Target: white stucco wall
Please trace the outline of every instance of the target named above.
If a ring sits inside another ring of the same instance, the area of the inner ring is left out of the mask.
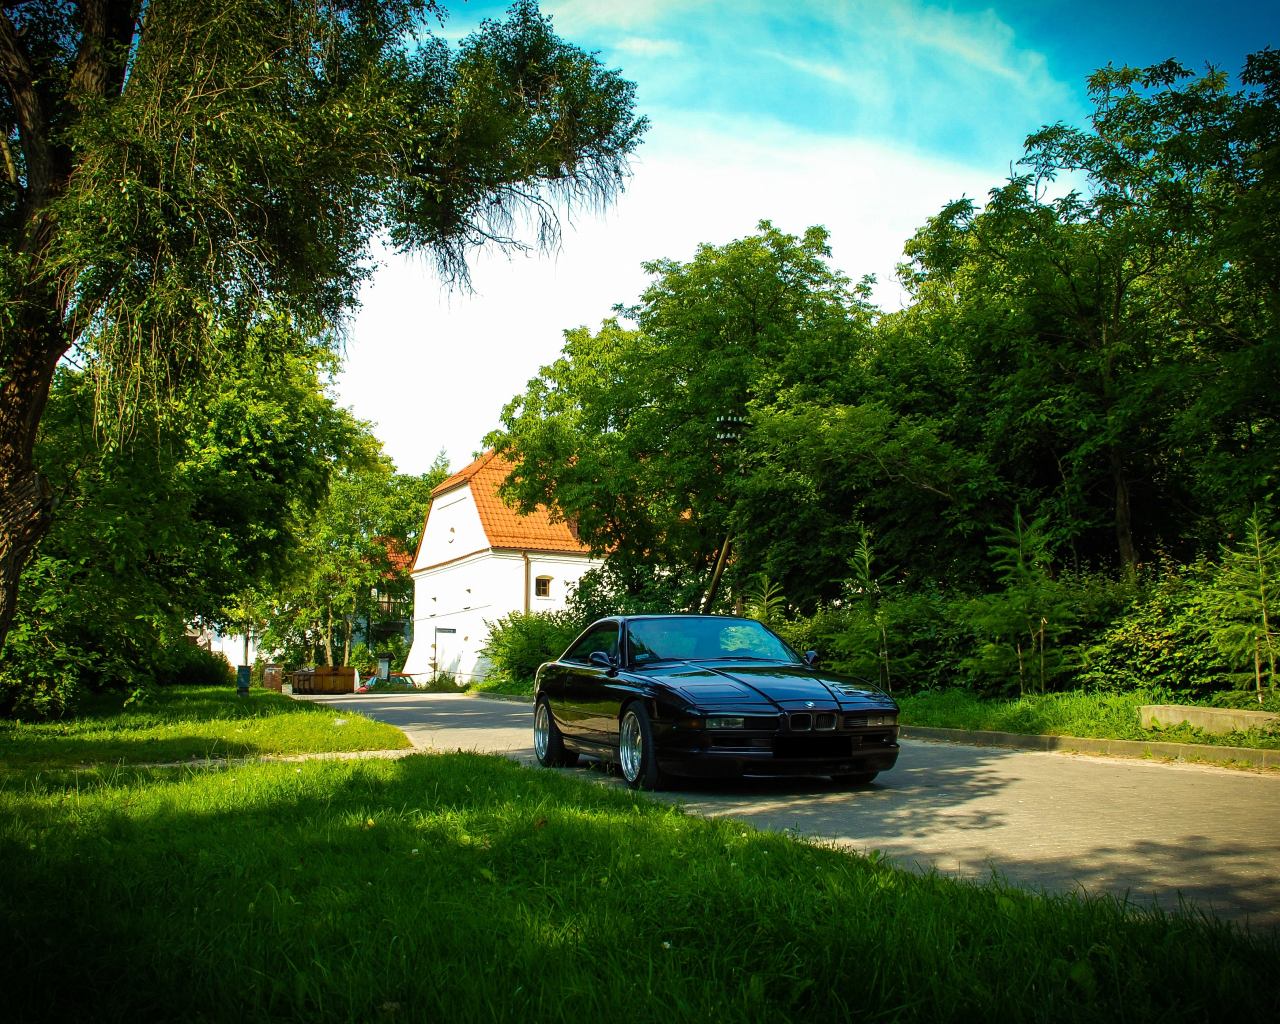
[[[433,500],[425,530],[413,569],[436,565],[489,547],[489,541],[485,533],[468,484],[465,483]]]
[[[463,559],[414,572],[414,641],[404,672],[424,683],[437,672],[450,674],[461,681],[481,680],[490,666],[480,652],[488,638],[487,622],[525,607],[525,562],[520,551],[487,550]],[[562,610],[567,596],[585,571],[601,563],[581,554],[529,552],[529,610]],[[549,596],[535,597],[535,580],[540,576],[551,577]],[[462,528],[455,524],[456,537]],[[430,538],[424,537],[424,550]]]

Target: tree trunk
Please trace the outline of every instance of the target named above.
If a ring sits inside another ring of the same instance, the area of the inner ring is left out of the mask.
[[[1129,486],[1125,476],[1122,457],[1117,449],[1112,448],[1110,455],[1115,492],[1115,518],[1117,538],[1122,566],[1126,574],[1131,578],[1136,574],[1138,558],[1133,539],[1132,530]]]
[[[333,624],[332,607],[331,603],[327,607],[327,619],[325,631],[325,646],[326,666],[333,667],[333,647],[332,640]]]
[[[731,535],[727,535],[720,549],[709,587],[701,610],[701,614],[710,614],[713,605],[715,600],[732,539]]]
[[[35,468],[33,458],[35,440],[56,364],[65,348],[31,332],[5,330],[0,352],[4,370],[0,388],[0,646],[1,650],[15,614],[19,582],[24,565],[50,527],[56,502],[47,480]]]
[[[23,159],[24,181],[19,181],[7,139],[5,153],[9,182],[19,193],[14,244],[6,273],[22,284],[7,296],[5,323],[0,328],[0,651],[12,623],[22,568],[50,527],[56,502],[47,481],[37,472],[33,459],[34,443],[58,362],[91,315],[68,310],[69,281],[57,279],[45,259],[58,227],[49,205],[66,189],[74,165],[71,147],[56,139],[70,127],[64,122],[51,132],[51,117],[39,88],[43,74],[6,10],[0,9],[0,82],[7,89]],[[84,21],[71,82],[72,105],[78,109],[121,95],[127,62],[118,56],[132,44],[140,3],[136,0],[92,0],[78,5]]]
[[[1023,654],[1020,642],[1017,645],[1017,652],[1019,665],[1020,679],[1020,697],[1025,695],[1025,674]]]

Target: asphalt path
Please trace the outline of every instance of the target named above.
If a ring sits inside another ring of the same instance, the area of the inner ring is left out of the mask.
[[[903,866],[973,878],[989,877],[993,870],[1016,884],[1051,891],[1109,892],[1175,909],[1180,897],[1227,918],[1272,928],[1280,924],[1280,772],[1238,770],[1190,764],[904,740],[898,766],[868,786],[845,791],[822,779],[683,780],[675,791],[657,795],[705,815],[729,815],[762,829],[785,830],[867,852],[880,851]],[[410,694],[313,698],[399,726],[418,750],[491,752],[532,764],[532,705],[450,695]],[[568,771],[612,785],[624,785],[616,775],[591,764]]]

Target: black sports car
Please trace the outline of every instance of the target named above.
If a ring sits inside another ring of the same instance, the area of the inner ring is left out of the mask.
[[[885,692],[865,681],[818,670],[814,651],[800,659],[779,637],[757,620],[704,615],[610,617],[592,624],[557,661],[541,665],[537,676],[534,736],[536,757],[543,766],[572,766],[582,753],[617,762],[632,788],[661,789],[669,776],[826,775],[851,783],[866,783],[895,764],[899,753],[896,703]]]

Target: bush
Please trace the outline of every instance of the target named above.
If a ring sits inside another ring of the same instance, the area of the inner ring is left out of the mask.
[[[1203,601],[1212,568],[1202,564],[1187,566],[1162,566],[1144,599],[1136,602],[1106,626],[1092,643],[1081,645],[1078,684],[1096,690],[1117,691],[1158,688],[1180,698],[1197,698],[1231,685],[1230,673],[1209,635],[1209,618]]]
[[[157,672],[156,681],[159,685],[219,686],[234,686],[238,683],[236,672],[224,654],[209,651],[185,637],[170,646],[166,653],[163,667]]]
[[[572,611],[554,612],[514,612],[493,622],[486,621],[490,636],[483,651],[494,665],[483,688],[512,687],[501,692],[530,692],[539,665],[557,659],[580,633],[585,624]]]

